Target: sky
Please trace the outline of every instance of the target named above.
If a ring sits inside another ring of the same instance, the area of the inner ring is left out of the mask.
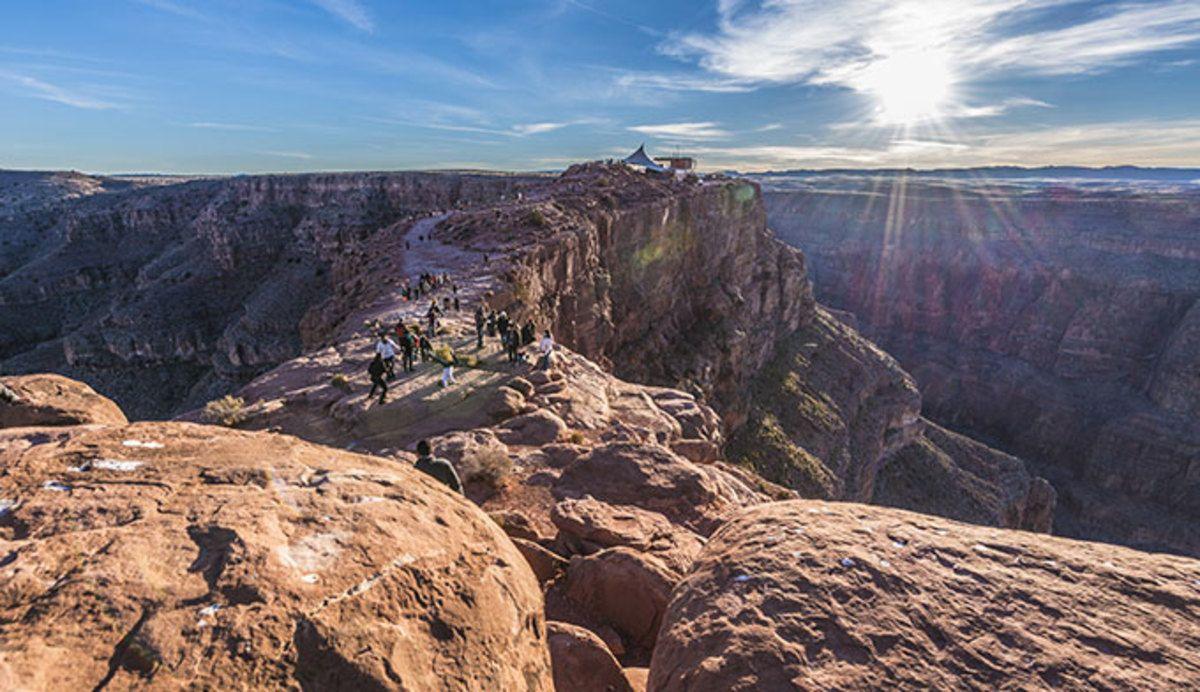
[[[556,170],[577,161],[624,156],[644,141],[652,155],[693,154],[704,170],[1073,165],[1200,166],[1200,0],[436,0],[106,0],[102,2],[6,2],[0,24],[0,168],[199,174],[449,168]]]

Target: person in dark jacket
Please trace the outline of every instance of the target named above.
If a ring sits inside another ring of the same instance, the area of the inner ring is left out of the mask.
[[[368,367],[368,374],[372,382],[372,386],[367,398],[369,399],[374,396],[376,389],[381,389],[379,404],[384,404],[388,389],[388,385],[384,377],[387,371],[382,354],[377,352]]]
[[[402,352],[402,368],[407,372],[412,372],[414,368],[414,359],[417,346],[417,342],[412,332],[405,325],[401,324],[397,328],[399,336],[399,341]]]
[[[477,306],[474,315],[477,340],[477,349],[483,349],[483,342],[485,322],[484,312],[482,306]]]
[[[430,443],[426,440],[421,440],[417,445],[416,449],[418,456],[415,468],[438,480],[455,492],[462,494],[462,486],[457,473],[452,465],[446,460],[432,456]]]
[[[422,362],[426,362],[432,360],[432,345],[431,343],[425,334],[421,334],[419,338],[419,347],[421,359]]]

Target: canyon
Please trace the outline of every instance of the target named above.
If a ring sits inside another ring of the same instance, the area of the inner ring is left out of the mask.
[[[899,360],[921,386],[924,414],[940,424],[1021,457],[1059,490],[1056,533],[1190,555],[1200,554],[1200,374],[1200,193],[1191,187],[1146,188],[1135,184],[1083,185],[845,174],[841,176],[763,178],[769,222],[780,238],[806,251],[818,299],[849,314],[846,319]]]
[[[988,690],[1000,678],[990,660],[1044,662],[1024,682],[1184,685],[1198,673],[1185,652],[1200,639],[1200,570],[1192,560],[1036,535],[1058,529],[1056,478],[940,417],[921,374],[856,331],[855,317],[813,291],[807,254],[776,239],[757,183],[723,176],[677,177],[595,162],[552,176],[457,173],[314,174],[177,181],[24,174],[0,284],[0,319],[16,326],[0,349],[0,634],[0,681],[15,687],[110,684],[493,689],[688,689],[934,683]],[[425,357],[378,398],[365,372],[379,332],[401,324],[425,328],[442,361],[454,354],[456,383],[441,387],[442,366]],[[495,335],[476,336],[476,305],[551,332],[558,343],[551,367],[506,359]],[[424,439],[462,475],[465,498],[413,470],[414,444]],[[1190,530],[1166,513],[1148,528],[1160,542]],[[433,273],[444,278],[417,301],[404,280]],[[446,307],[436,327],[425,326],[430,299]],[[987,615],[1002,623],[983,647]],[[778,664],[805,658],[809,674]],[[1105,603],[1102,616],[1092,618],[1084,604]],[[767,664],[784,676],[755,679]],[[778,629],[778,647],[759,636]]]

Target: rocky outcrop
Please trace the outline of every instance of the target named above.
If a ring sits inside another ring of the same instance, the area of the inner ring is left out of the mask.
[[[653,655],[648,690],[687,690],[1101,688],[1189,689],[1200,676],[1200,665],[1193,653],[1200,644],[1200,562],[1121,548],[963,524],[902,511],[851,504],[794,501],[753,507],[722,527],[710,540],[689,576],[674,590]]]
[[[985,524],[1047,532],[1051,529],[1055,492],[1045,480],[1031,477],[1022,461],[921,419],[921,395],[911,377],[891,358],[824,309],[818,308],[814,321],[781,342],[774,358],[759,372],[752,385],[749,421],[732,438],[726,450],[730,459],[752,467],[769,480],[798,490],[805,497],[885,504]]]
[[[508,292],[496,298],[502,306],[509,297],[513,310],[550,326],[559,339],[580,353],[608,367],[622,379],[687,389],[704,395],[731,428],[739,425],[747,405],[744,384],[771,355],[776,340],[798,328],[811,314],[813,304],[802,255],[776,241],[768,230],[758,188],[745,180],[678,181],[670,177],[641,174],[622,166],[584,164],[573,167],[523,205],[494,213],[490,210],[452,216],[443,226],[444,237],[512,255],[513,265],[506,275]]]
[[[552,687],[541,599],[537,583],[517,550],[478,508],[407,465],[312,445],[290,437],[178,423],[143,423],[128,425],[0,430],[0,686],[6,689],[177,688],[548,689]]]
[[[23,376],[0,377],[0,428],[32,426],[64,426],[86,424],[108,424],[119,425],[127,423],[125,415],[115,403],[97,393],[85,384],[49,373]]]
[[[161,418],[203,404],[322,341],[346,305],[367,302],[383,286],[363,279],[368,270],[385,272],[399,260],[399,249],[373,236],[399,220],[512,195],[534,179],[499,175],[405,173],[268,176],[196,181],[86,196],[68,195],[11,220],[6,240],[25,249],[0,256],[0,368],[10,372],[56,371],[85,381],[111,396],[136,418]]]
[[[585,629],[570,624],[551,621],[547,623],[550,652],[554,670],[555,690],[570,690],[576,692],[634,692],[615,658],[599,637]]]
[[[1195,192],[1044,188],[850,177],[835,181],[810,181],[803,190],[790,189],[786,179],[768,183],[765,199],[772,229],[808,254],[818,299],[856,315],[862,330],[911,371],[923,393],[925,414],[942,425],[983,439],[1029,462],[1060,491],[1055,529],[1067,535],[1200,555],[1200,535],[1190,529],[1200,517],[1200,406],[1200,242],[1197,238],[1200,198]]]

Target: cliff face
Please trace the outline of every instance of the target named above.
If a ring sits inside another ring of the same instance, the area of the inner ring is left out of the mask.
[[[938,443],[925,434],[920,391],[896,362],[814,303],[802,253],[781,244],[766,227],[760,189],[741,180],[673,181],[616,168],[593,165],[576,167],[518,208],[453,217],[445,222],[445,237],[482,246],[514,261],[507,273],[508,289],[496,302],[550,325],[561,340],[627,379],[679,387],[701,394],[718,410],[732,436],[729,459],[751,466],[768,479],[814,497],[875,501],[987,523],[1049,531],[1054,492],[1044,481],[1034,481],[1019,460],[976,443],[977,450],[948,441],[953,434],[943,430]],[[950,492],[917,492],[926,473],[936,473]],[[891,463],[890,485],[877,487],[879,472]]]
[[[86,196],[54,187],[50,193],[26,194],[22,215],[7,219],[5,260],[0,273],[0,367],[11,372],[51,370],[77,377],[110,394],[136,417],[161,417],[229,391],[262,371],[300,353],[303,343],[298,325],[313,306],[370,293],[372,287],[354,281],[362,257],[371,253],[370,235],[390,222],[431,211],[500,198],[529,181],[517,177],[420,173],[275,176],[209,180],[105,194],[97,182]],[[317,315],[309,330],[316,339],[323,324]]]
[[[1034,463],[1062,494],[1056,526],[1069,535],[1196,554],[1200,551],[1193,525],[1200,512],[1200,407],[1200,196],[1193,194],[951,188],[937,184],[894,181],[797,191],[781,189],[765,194],[770,222],[780,236],[809,254],[818,298],[857,316],[865,333],[899,359],[921,386],[926,414],[942,424],[978,435]]]

